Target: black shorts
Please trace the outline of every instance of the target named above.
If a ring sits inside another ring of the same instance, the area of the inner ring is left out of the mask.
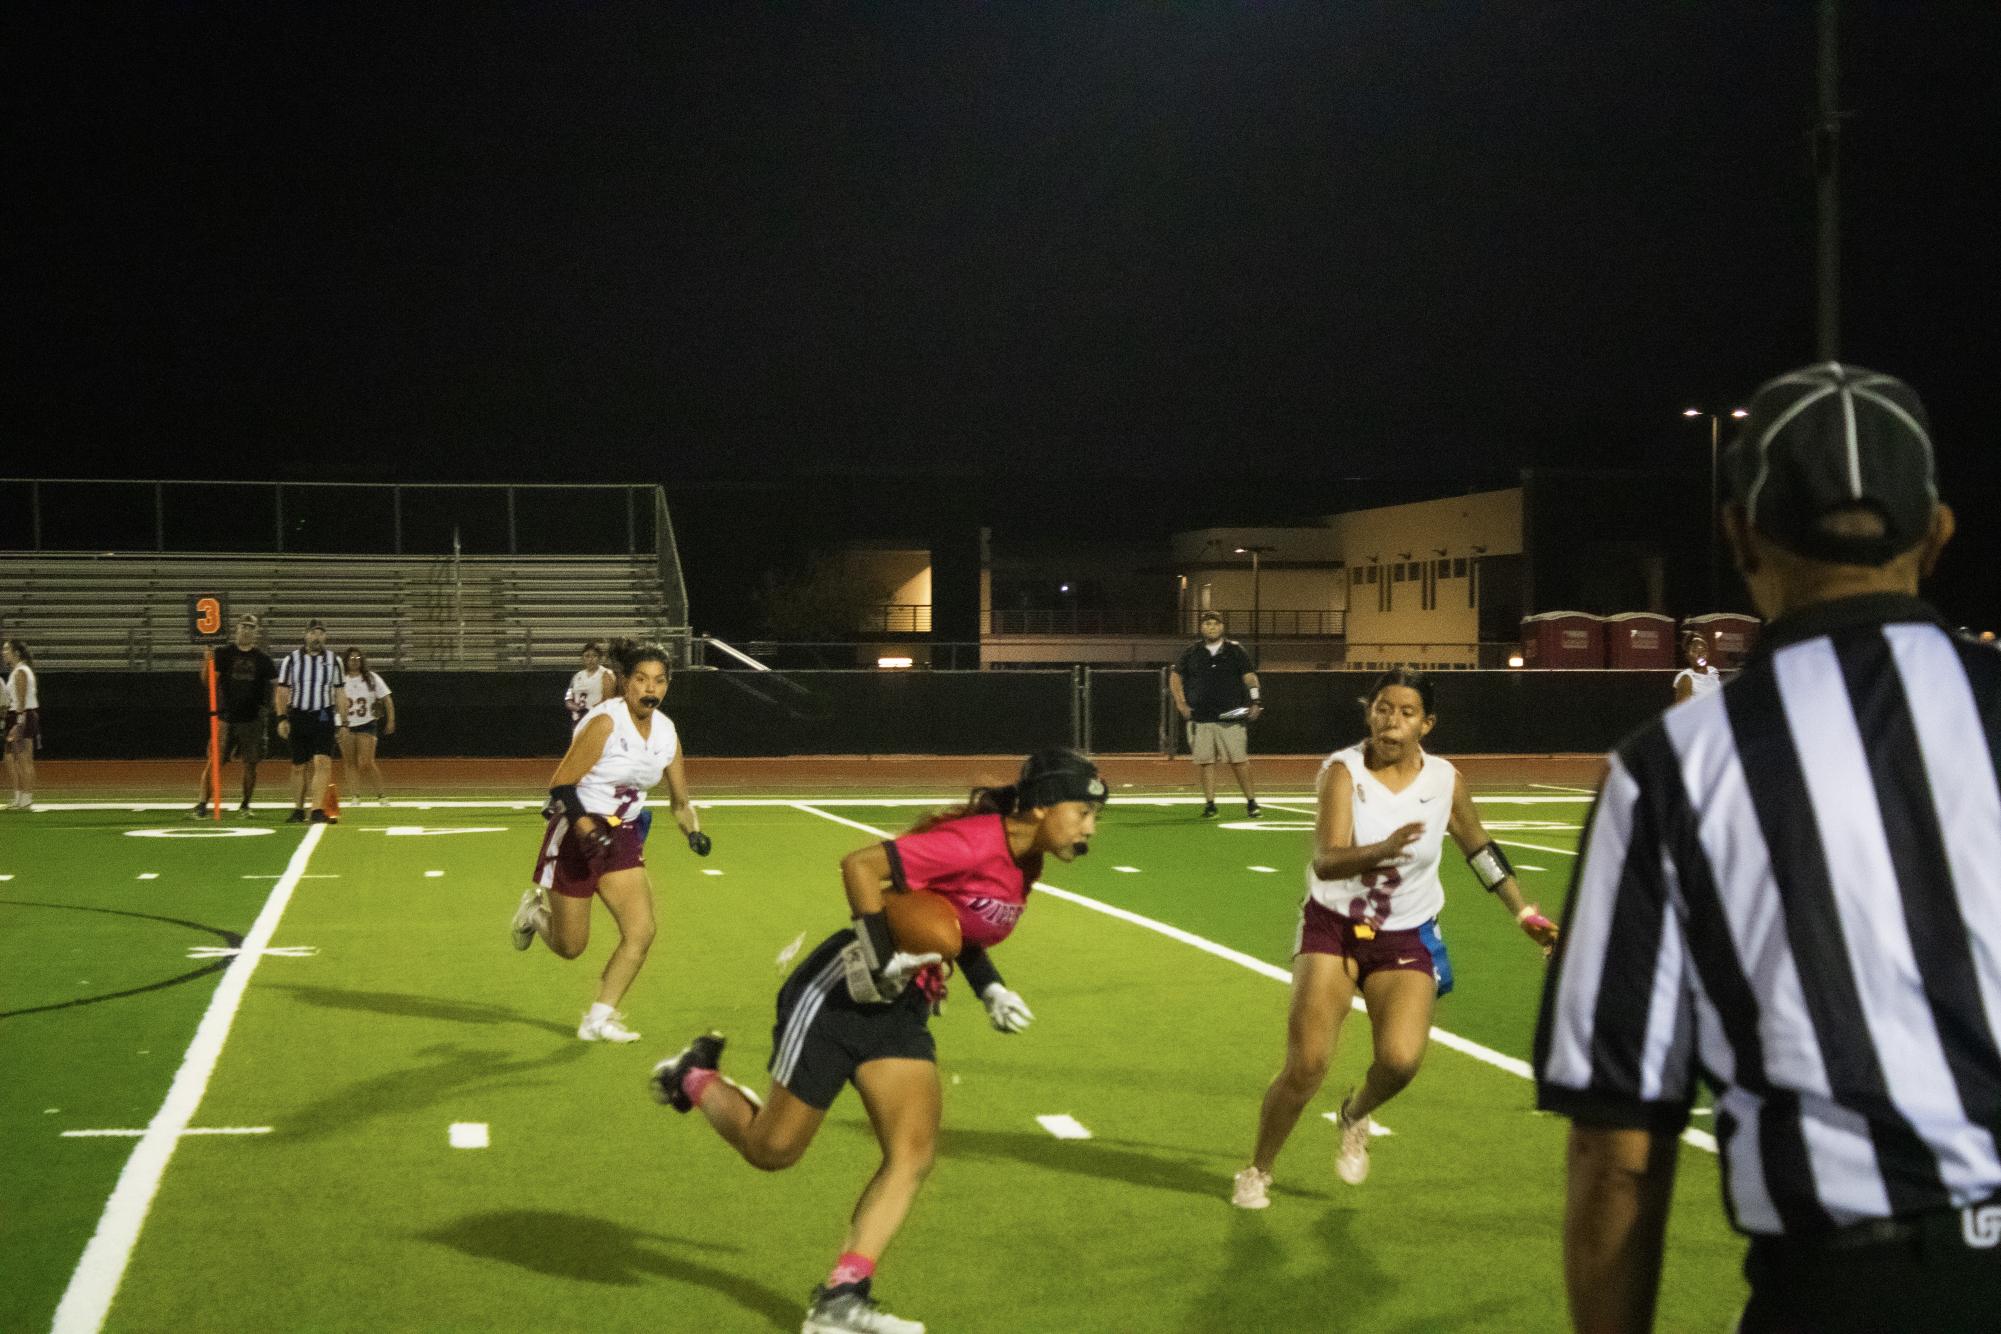
[[[288,715],[291,758],[294,765],[306,765],[316,756],[334,757],[338,753],[337,728],[330,709],[321,713],[303,713],[295,709]]]
[[[361,724],[350,724],[347,729],[352,736],[366,736],[375,737],[379,736],[380,723],[378,719]]]
[[[936,1060],[935,1042],[928,1029],[929,1003],[916,986],[909,986],[896,1000],[885,1004],[857,1004],[848,993],[839,953],[854,938],[851,930],[840,930],[821,943],[791,974],[778,994],[772,1053],[768,1068],[775,1082],[812,1108],[827,1110],[860,1065],[879,1059]]]

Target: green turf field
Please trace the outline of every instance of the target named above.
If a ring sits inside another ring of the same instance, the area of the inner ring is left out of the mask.
[[[63,1330],[790,1330],[829,1264],[876,1153],[857,1099],[844,1095],[801,1165],[767,1176],[737,1161],[700,1120],[659,1109],[643,1088],[651,1063],[711,1025],[732,1035],[725,1070],[762,1088],[781,950],[804,932],[809,946],[846,918],[835,863],[870,833],[907,826],[915,806],[840,801],[705,803],[715,854],[700,862],[669,836],[652,849],[662,934],[624,1008],[646,1039],[627,1048],[577,1042],[573,1032],[614,935],[602,908],[589,954],[571,963],[505,941],[541,821],[523,807],[357,808],[321,836],[266,818],[232,838],[167,811],[52,809],[0,819],[0,1179],[0,1329],[17,1330]],[[1037,1014],[1025,1035],[997,1035],[961,989],[936,1024],[946,1096],[940,1162],[876,1283],[889,1308],[940,1331],[1549,1330],[1564,1327],[1559,1248],[1564,1122],[1534,1113],[1525,1068],[1542,965],[1540,956],[1449,855],[1445,932],[1459,980],[1436,1020],[1442,1031],[1416,1084],[1383,1111],[1370,1181],[1351,1189],[1332,1174],[1336,1129],[1322,1117],[1368,1062],[1366,1021],[1349,1024],[1325,1092],[1281,1157],[1273,1208],[1251,1215],[1227,1205],[1231,1174],[1247,1159],[1258,1101],[1282,1054],[1288,958],[1311,819],[1307,800],[1272,799],[1260,825],[1137,796],[1109,807],[1091,856],[1052,875],[997,961]],[[1741,1304],[1740,1245],[1723,1224],[1713,1153],[1685,1145],[1661,1305],[1664,1330],[1725,1330]],[[1528,896],[1559,909],[1585,806],[1571,793],[1486,794],[1482,814],[1515,858]],[[1077,1120],[1090,1139],[1057,1139],[1037,1117]],[[454,1124],[483,1126],[487,1147],[452,1147]]]

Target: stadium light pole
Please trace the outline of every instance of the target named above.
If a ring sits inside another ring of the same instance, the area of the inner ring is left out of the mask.
[[[1718,476],[1720,441],[1720,424],[1723,414],[1713,413],[1690,406],[1681,413],[1686,418],[1706,417],[1710,424],[1709,495],[1707,522],[1708,539],[1709,611],[1717,611],[1720,594],[1717,532],[1720,522],[1718,515]],[[1745,408],[1734,408],[1727,415],[1734,419],[1741,419],[1749,415]]]
[[[1253,579],[1253,648],[1252,653],[1254,666],[1261,665],[1260,557],[1275,550],[1273,546],[1265,545],[1235,546],[1234,553],[1252,555]]]

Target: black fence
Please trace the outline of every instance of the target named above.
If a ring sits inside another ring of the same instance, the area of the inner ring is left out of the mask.
[[[1165,707],[1163,672],[1081,669],[1050,671],[964,672],[839,671],[678,673],[665,704],[693,756],[1022,753],[1051,744],[1074,744],[1105,753],[1187,753],[1181,726]],[[1603,751],[1669,703],[1671,676],[1665,672],[1448,672],[1435,677],[1439,721],[1427,745],[1443,753],[1569,753]],[[567,741],[568,722],[560,704],[567,672],[407,672],[391,676],[399,725],[384,754],[429,757],[557,756]],[[205,702],[196,675],[51,672],[40,683],[47,759],[194,758],[206,741]],[[1268,711],[1252,730],[1253,751],[1268,754],[1323,753],[1351,743],[1362,734],[1362,696],[1374,678],[1370,673],[1266,673],[1262,690]]]

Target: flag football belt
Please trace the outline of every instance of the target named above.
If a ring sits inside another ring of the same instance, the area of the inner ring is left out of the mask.
[[[1757,1239],[1788,1252],[1845,1252],[1873,1247],[1918,1243],[1927,1248],[1953,1247],[2001,1252],[2001,1192],[1964,1207],[1946,1207],[1908,1216],[1870,1220],[1825,1232],[1793,1237],[1761,1237]]]

